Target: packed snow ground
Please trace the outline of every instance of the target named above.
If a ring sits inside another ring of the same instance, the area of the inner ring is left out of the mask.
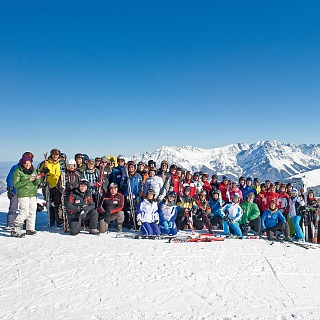
[[[47,228],[46,212],[42,212],[37,215],[37,235],[19,239],[10,237],[9,232],[4,230],[7,208],[9,203],[5,193],[0,196],[0,234],[1,252],[0,267],[2,275],[0,286],[0,319],[142,319],[270,319],[320,319],[320,249],[307,250],[293,245],[287,247],[277,242],[271,246],[262,240],[238,240],[230,239],[222,242],[204,243],[186,243],[170,244],[163,240],[137,240],[121,238],[115,238],[115,233],[104,234],[99,237],[83,233],[74,237],[64,234],[62,230]]]

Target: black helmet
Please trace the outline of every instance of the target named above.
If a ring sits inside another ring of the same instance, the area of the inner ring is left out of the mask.
[[[81,179],[79,183],[79,187],[81,185],[86,185],[88,188],[90,185],[90,184],[88,180],[86,179]]]
[[[83,160],[83,154],[82,153],[78,153],[76,154],[75,154],[74,158],[77,159],[78,158],[82,158]]]

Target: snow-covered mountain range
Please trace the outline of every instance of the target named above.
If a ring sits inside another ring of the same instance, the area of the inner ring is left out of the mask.
[[[292,176],[320,168],[320,144],[305,145],[307,144],[296,145],[291,143],[283,143],[276,141],[260,141],[250,145],[243,143],[234,144],[219,148],[205,149],[190,146],[178,147],[174,147],[164,146],[152,152],[150,151],[140,154],[133,155],[130,159],[146,162],[151,159],[155,161],[159,167],[162,159],[166,159],[171,165],[173,163],[187,170],[191,170],[192,172],[201,171],[211,174],[218,174],[220,177],[225,174],[231,179],[238,179],[240,175],[255,177],[259,177],[262,181],[268,179],[272,181],[284,181],[290,179]]]

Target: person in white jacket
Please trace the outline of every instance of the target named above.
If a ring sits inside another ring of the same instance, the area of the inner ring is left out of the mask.
[[[155,192],[153,189],[149,189],[146,194],[146,196],[139,204],[137,208],[137,215],[136,217],[138,226],[141,226],[141,230],[142,234],[151,235],[160,235],[160,230],[158,224],[159,222],[158,205],[155,199]]]
[[[155,194],[155,199],[157,199],[159,195],[161,189],[163,185],[163,179],[160,177],[156,175],[156,171],[155,167],[151,167],[149,170],[149,176],[146,180],[143,186],[143,190],[145,195],[147,195],[148,190],[150,189],[154,190]]]

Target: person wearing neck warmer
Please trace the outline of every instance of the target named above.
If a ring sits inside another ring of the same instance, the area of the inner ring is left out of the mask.
[[[17,194],[19,205],[20,211],[14,221],[14,227],[11,232],[11,236],[18,237],[23,237],[27,234],[28,235],[32,235],[36,234],[35,228],[35,224],[37,205],[37,188],[40,182],[41,175],[37,175],[36,169],[33,167],[32,163],[33,161],[31,157],[27,156],[23,156],[19,162],[19,167],[14,171],[13,176],[13,184],[17,190]],[[22,227],[25,220],[26,220],[26,233],[23,233],[22,232]]]

